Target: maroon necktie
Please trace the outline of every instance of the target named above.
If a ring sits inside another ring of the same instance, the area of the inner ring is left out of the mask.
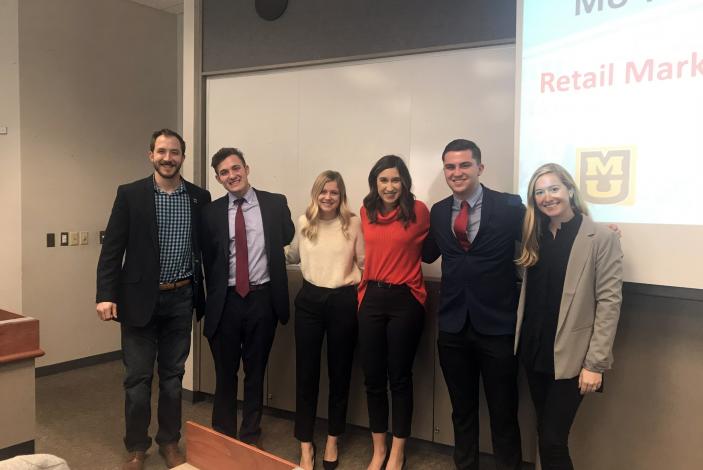
[[[248,254],[248,250],[246,234],[246,228],[242,206],[245,201],[244,197],[234,201],[234,205],[237,206],[235,218],[235,259],[236,265],[235,290],[243,298],[247,296],[250,290],[249,277]]]
[[[469,220],[469,205],[467,201],[462,201],[459,213],[456,218],[453,227],[454,233],[462,248],[467,252],[471,246],[467,233]]]

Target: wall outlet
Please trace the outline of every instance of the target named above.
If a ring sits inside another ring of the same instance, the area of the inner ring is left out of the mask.
[[[60,235],[60,245],[63,246],[68,246],[69,242],[69,236],[68,232],[61,232]]]
[[[105,231],[99,231],[99,243],[102,245],[104,242],[105,235]]]
[[[79,241],[80,245],[88,245],[89,241],[89,232],[85,231],[81,231],[80,233],[79,231]]]
[[[69,246],[75,246],[79,244],[79,236],[78,232],[69,232]]]
[[[47,233],[46,236],[46,246],[49,247],[55,247],[55,234],[53,233]]]

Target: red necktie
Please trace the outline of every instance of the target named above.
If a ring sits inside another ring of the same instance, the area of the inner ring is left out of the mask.
[[[453,227],[454,233],[462,248],[467,252],[471,246],[467,233],[469,221],[469,205],[467,201],[462,201],[459,213],[456,218]]]
[[[242,205],[245,201],[244,197],[234,201],[234,205],[237,206],[235,218],[235,260],[236,264],[235,283],[235,291],[242,297],[246,297],[250,291],[248,257],[248,250],[246,234],[246,227],[244,218]]]

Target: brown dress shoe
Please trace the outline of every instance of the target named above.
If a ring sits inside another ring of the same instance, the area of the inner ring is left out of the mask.
[[[186,461],[183,455],[179,449],[178,444],[176,442],[172,443],[164,444],[159,447],[159,452],[163,457],[168,468],[172,468],[185,463]]]
[[[129,453],[128,460],[123,464],[122,470],[142,470],[144,466],[144,462],[146,458],[146,454],[143,450]]]

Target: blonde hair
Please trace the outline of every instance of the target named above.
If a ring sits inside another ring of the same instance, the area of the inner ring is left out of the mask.
[[[355,214],[348,209],[346,190],[344,182],[340,173],[332,170],[328,170],[323,172],[318,176],[313,184],[311,191],[311,201],[306,210],[305,214],[307,221],[307,226],[302,229],[302,235],[312,241],[316,240],[318,232],[319,215],[320,213],[318,198],[326,184],[330,182],[336,182],[339,191],[340,203],[337,210],[338,218],[340,219],[344,236],[349,239],[348,227],[351,219]]]
[[[542,176],[548,174],[555,174],[570,193],[570,205],[575,214],[589,215],[588,206],[583,200],[577,187],[571,175],[560,165],[553,163],[547,163],[537,169],[530,179],[527,191],[527,208],[523,222],[521,254],[516,261],[516,265],[528,268],[535,265],[539,258],[539,241],[546,216],[536,207],[534,200],[535,182]]]

